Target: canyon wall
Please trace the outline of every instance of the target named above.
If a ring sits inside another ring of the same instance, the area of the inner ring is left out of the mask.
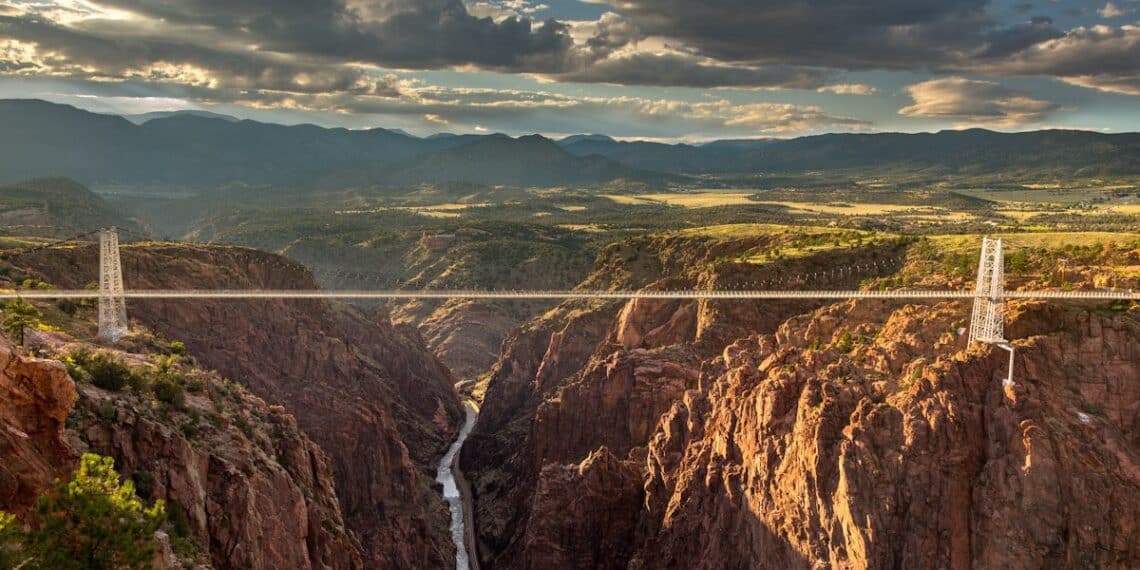
[[[458,429],[464,415],[447,369],[428,350],[418,332],[411,326],[394,326],[382,311],[366,313],[346,305],[307,300],[147,300],[128,303],[130,318],[172,339],[183,341],[199,360],[296,417],[299,427],[326,452],[346,525],[359,537],[366,567],[438,567],[454,560],[454,547],[447,532],[448,515],[445,503],[431,485],[434,464]],[[317,286],[303,266],[275,255],[238,247],[147,244],[124,246],[122,252],[124,279],[129,288],[226,289],[255,288],[313,289]],[[93,247],[76,249],[70,256],[43,255],[24,261],[59,287],[82,287],[97,275]]]
[[[180,560],[167,545],[162,562],[173,567],[204,563],[220,568],[363,568],[360,546],[353,534],[344,526],[332,479],[331,466],[325,453],[299,430],[292,416],[237,387],[214,386],[210,393],[189,394],[184,408],[157,404],[146,395],[128,390],[112,392],[87,384],[76,384],[60,361],[24,357],[0,336],[0,467],[0,510],[12,512],[25,521],[34,510],[36,497],[51,488],[53,480],[68,480],[83,452],[90,451],[113,457],[119,472],[135,481],[138,492],[147,502],[165,499],[170,518],[186,520],[186,538],[198,546]],[[50,342],[36,341],[42,349]]]
[[[1137,310],[1011,302],[1006,331],[1018,348],[1013,386],[1003,386],[1008,353],[989,347],[966,347],[969,302],[850,301],[841,303],[695,302],[637,300],[626,303],[566,303],[512,333],[494,370],[480,417],[460,461],[475,491],[480,560],[492,568],[645,568],[1134,567],[1140,562],[1140,437],[1140,315]],[[607,249],[589,283],[595,287],[735,286],[781,272],[789,277],[843,264],[875,267],[871,274],[851,275],[830,286],[837,289],[898,270],[903,242],[817,253],[772,264],[749,265],[731,260],[749,241],[686,246],[663,239],[644,239]]]

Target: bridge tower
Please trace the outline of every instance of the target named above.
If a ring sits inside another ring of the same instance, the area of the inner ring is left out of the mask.
[[[100,253],[99,258],[100,277],[99,282],[98,313],[98,337],[103,340],[114,342],[127,335],[129,331],[126,309],[117,228],[99,230]]]
[[[1011,386],[1013,382],[1014,347],[1004,338],[1004,260],[1002,240],[984,237],[974,297],[974,303],[969,334],[969,343],[982,342],[997,346],[1010,352],[1009,371],[1003,383]]]

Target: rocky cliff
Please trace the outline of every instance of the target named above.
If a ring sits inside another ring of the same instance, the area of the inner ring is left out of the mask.
[[[81,454],[89,450],[113,457],[120,472],[133,479],[143,498],[167,500],[171,520],[185,521],[185,529],[175,529],[176,549],[167,548],[164,562],[172,567],[206,564],[219,568],[361,568],[360,545],[343,523],[327,455],[298,429],[295,419],[278,406],[271,406],[235,385],[216,380],[206,391],[188,395],[184,405],[172,407],[136,390],[107,391],[88,383],[75,383],[59,359],[22,357],[6,340],[0,339],[0,444],[1,509],[25,517],[33,510],[36,496],[50,488],[53,479],[68,479]],[[37,351],[63,359],[68,350],[89,346],[62,335],[35,333]],[[149,355],[118,353],[135,366],[149,366]]]
[[[181,340],[203,364],[242,384],[271,404],[277,404],[296,417],[299,427],[328,454],[345,524],[359,537],[367,567],[441,566],[453,559],[455,553],[447,531],[448,512],[440,496],[431,487],[431,471],[464,416],[447,369],[428,351],[414,327],[393,326],[384,312],[366,313],[347,306],[313,301],[165,301],[129,302],[131,318],[170,338]],[[135,244],[122,248],[124,279],[131,288],[316,288],[304,267],[277,256],[243,248]],[[94,248],[78,248],[69,256],[43,254],[22,261],[59,287],[83,286],[95,276]]]
[[[78,456],[65,441],[64,425],[77,399],[76,387],[60,363],[51,361],[42,362],[18,356],[6,338],[0,337],[0,421],[4,422],[0,435],[0,509],[25,516],[34,510],[36,496],[47,488],[53,479],[67,476],[78,462]]]
[[[1134,308],[1069,307],[1032,302],[1012,303],[1007,330],[1018,348],[1013,386],[1003,386],[1008,355],[1002,350],[964,345],[970,304],[858,301],[830,304],[791,303],[669,302],[640,300],[622,304],[565,304],[511,334],[495,367],[482,412],[460,461],[475,490],[481,561],[492,568],[720,568],[1043,567],[1135,567],[1140,561],[1140,509],[1132,498],[1140,488],[1140,313]],[[867,272],[840,277],[835,287],[892,274],[902,266],[902,241],[815,253],[769,263],[739,263],[737,256],[758,246],[752,239],[681,244],[661,237],[616,246],[600,259],[591,286],[734,286],[741,282],[794,280],[840,264],[867,266]]]

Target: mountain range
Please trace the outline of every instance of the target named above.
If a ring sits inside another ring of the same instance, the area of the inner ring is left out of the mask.
[[[931,133],[830,134],[789,139],[723,140],[699,145],[617,140],[604,135],[575,135],[556,141],[537,135],[512,138],[501,134],[412,136],[402,131],[379,128],[356,130],[305,125],[283,126],[201,112],[153,113],[128,117],[104,115],[39,100],[0,100],[0,183],[44,176],[65,176],[95,188],[117,187],[166,191],[269,186],[397,186],[455,181],[526,186],[593,185],[624,179],[653,184],[666,184],[702,174],[793,172],[844,169],[901,169],[943,175],[1031,171],[1051,176],[1099,176],[1140,174],[1140,133],[1109,134],[1057,130],[1005,133],[977,129]]]

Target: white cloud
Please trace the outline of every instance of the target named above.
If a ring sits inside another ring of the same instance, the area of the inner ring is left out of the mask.
[[[1098,15],[1104,18],[1115,18],[1124,15],[1129,11],[1123,10],[1120,8],[1110,0],[1105,5],[1105,6],[1097,10]]]
[[[510,17],[528,17],[549,9],[547,4],[534,2],[527,0],[478,0],[466,3],[467,11],[474,17],[490,17],[497,21]]]
[[[979,70],[1007,75],[1043,75],[1056,77],[1066,82],[1104,91],[1134,94],[1140,94],[1140,25],[1125,25],[1118,27],[1103,25],[1074,28],[1062,37],[1037,44],[1000,61],[990,62]]]
[[[873,86],[864,84],[837,84],[820,87],[816,90],[819,92],[828,92],[845,95],[871,95],[877,92],[877,88]]]
[[[907,116],[955,120],[959,126],[977,126],[1011,127],[1039,121],[1060,106],[1048,101],[1032,98],[1028,94],[1002,86],[995,82],[965,79],[960,76],[931,80],[911,85],[906,88],[915,104],[900,109],[899,113]]]

